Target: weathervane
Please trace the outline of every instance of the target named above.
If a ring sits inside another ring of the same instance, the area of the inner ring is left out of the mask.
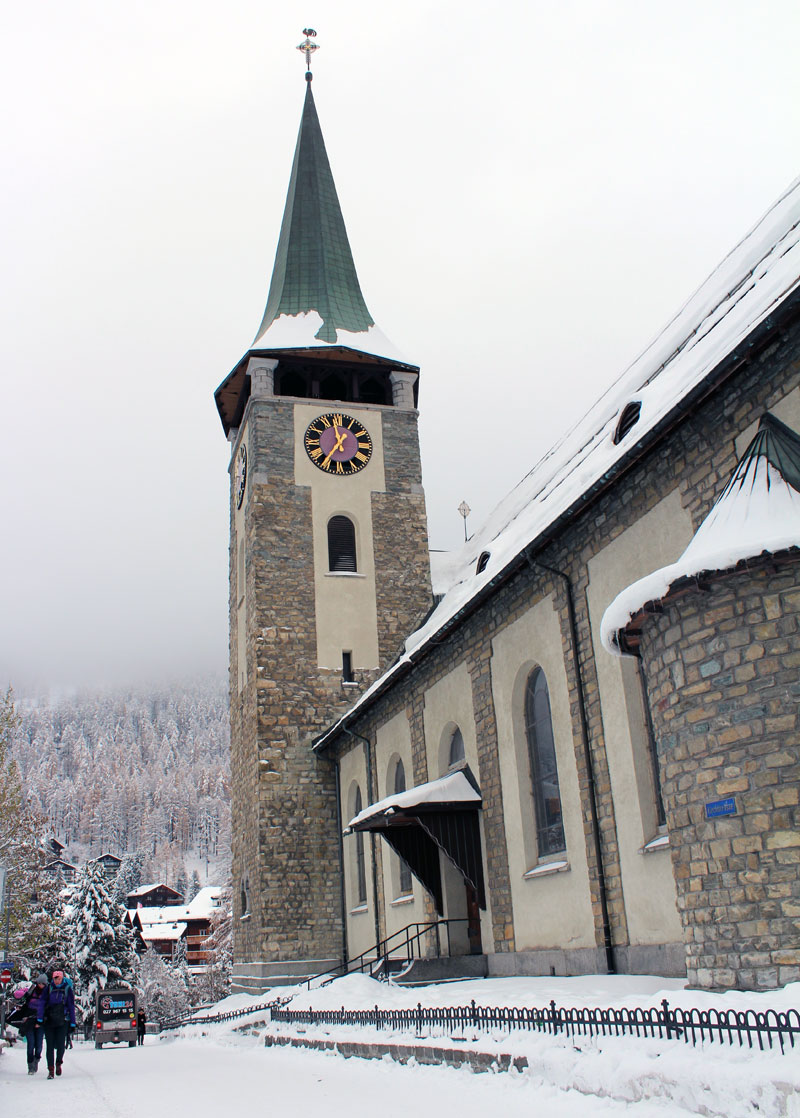
[[[317,34],[315,30],[310,28],[304,28],[303,33],[306,37],[305,41],[297,46],[297,49],[305,54],[307,70],[306,75],[306,80],[311,81],[313,76],[311,72],[310,65],[311,59],[313,52],[319,49],[319,45],[311,41]]]

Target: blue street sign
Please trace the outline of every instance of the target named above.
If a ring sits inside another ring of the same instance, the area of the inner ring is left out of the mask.
[[[717,801],[709,802],[705,803],[705,812],[706,818],[713,818],[735,814],[737,813],[736,803],[734,797],[730,797],[725,799]]]

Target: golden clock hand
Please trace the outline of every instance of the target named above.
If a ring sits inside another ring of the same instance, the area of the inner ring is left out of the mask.
[[[336,440],[336,444],[330,454],[337,452],[343,451],[346,433],[344,428],[340,431],[337,430],[336,425],[334,425],[334,433]]]

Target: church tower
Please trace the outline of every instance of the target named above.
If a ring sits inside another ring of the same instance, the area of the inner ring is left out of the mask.
[[[400,357],[373,321],[362,296],[316,112],[308,68],[304,105],[266,309],[254,343],[216,391],[215,399],[230,446],[230,677],[234,954],[234,989],[255,991],[317,973],[342,961],[343,943],[340,837],[334,765],[312,753],[311,740],[393,661],[407,635],[432,604],[425,506],[422,488],[416,411],[418,368]],[[309,30],[304,45],[307,63],[315,47]]]

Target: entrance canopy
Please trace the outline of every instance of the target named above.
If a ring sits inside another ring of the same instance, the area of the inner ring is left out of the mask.
[[[345,832],[370,831],[381,834],[433,898],[438,914],[443,915],[443,896],[439,852],[444,854],[474,890],[481,908],[486,908],[481,850],[479,820],[482,798],[471,772],[467,766],[438,779],[389,797],[370,805],[351,820]]]

